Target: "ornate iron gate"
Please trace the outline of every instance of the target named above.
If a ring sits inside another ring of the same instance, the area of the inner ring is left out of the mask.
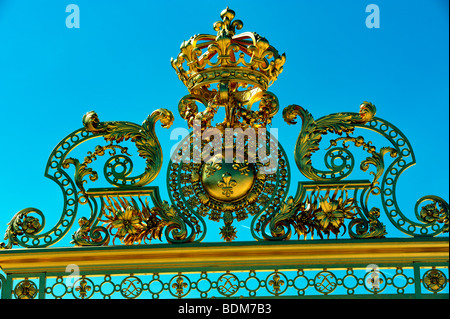
[[[297,104],[283,108],[282,115],[287,124],[300,126],[294,153],[296,168],[291,167],[284,149],[268,128],[280,108],[276,95],[266,90],[282,72],[285,59],[266,39],[254,32],[236,33],[244,26],[227,7],[214,25],[215,35],[199,34],[182,43],[179,55],[171,62],[179,78],[188,88],[189,94],[180,99],[178,113],[192,129],[173,154],[167,169],[168,201],[161,199],[158,186],[149,186],[162,169],[162,149],[154,130],[158,120],[164,128],[169,128],[175,118],[168,109],[156,109],[141,125],[123,121],[101,121],[95,112],[88,112],[83,118],[84,126],[65,137],[55,148],[49,158],[45,174],[61,188],[64,200],[61,217],[51,229],[45,229],[45,215],[37,208],[26,208],[15,214],[8,225],[0,254],[2,298],[180,298],[299,297],[322,298],[344,297],[377,298],[448,298],[448,236],[448,203],[438,196],[424,196],[417,201],[413,218],[402,211],[396,200],[397,182],[404,170],[415,164],[414,153],[406,136],[392,124],[376,115],[375,104],[364,101],[356,112],[340,112],[315,119],[309,111]],[[140,175],[134,175],[130,144],[145,161]],[[91,148],[83,159],[71,156],[80,145],[89,141],[104,142]],[[247,219],[251,220],[247,235],[251,240],[238,241],[237,224]],[[292,186],[290,169],[297,169],[309,180]],[[220,226],[216,233],[224,242],[206,242],[205,237],[219,222]],[[382,216],[407,238],[390,237]],[[313,162],[321,149],[325,149],[323,169],[317,169]],[[74,248],[50,247],[69,235]],[[225,109],[225,121],[213,125],[214,118],[220,107]],[[89,208],[90,216],[76,218],[80,204]],[[365,137],[368,130],[377,135],[377,146]],[[358,170],[354,169],[358,152],[364,154]],[[108,183],[107,187],[93,187],[101,178]],[[103,160],[102,171],[93,167]],[[327,134],[334,134],[335,138],[324,141]],[[296,190],[289,197],[289,189],[295,186]]]

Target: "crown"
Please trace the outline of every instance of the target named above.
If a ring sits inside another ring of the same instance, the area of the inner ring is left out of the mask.
[[[285,60],[285,54],[280,55],[276,49],[263,37],[253,32],[247,32],[236,34],[236,30],[242,29],[244,23],[240,20],[234,20],[235,12],[227,7],[220,15],[222,20],[214,23],[213,27],[217,35],[200,34],[192,36],[189,40],[185,41],[181,44],[180,51],[176,59],[171,58],[171,63],[179,78],[186,86],[190,94],[201,97],[210,104],[221,105],[227,105],[230,95],[242,105],[253,103],[256,96],[261,97],[268,87],[274,83],[282,71]]]

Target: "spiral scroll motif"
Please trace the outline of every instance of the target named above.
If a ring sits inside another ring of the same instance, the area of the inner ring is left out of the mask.
[[[337,151],[344,163],[341,165],[336,165],[330,164],[327,160],[329,157],[332,161],[335,158],[334,149],[327,152],[325,156],[325,162],[329,171],[322,171],[313,167],[311,158],[312,154],[318,150],[323,135],[330,133],[334,133],[339,135],[352,133],[357,125],[363,125],[374,118],[376,110],[374,105],[368,102],[363,102],[360,107],[360,112],[356,113],[352,112],[331,114],[315,120],[311,114],[305,109],[298,105],[290,105],[283,110],[283,118],[289,124],[296,124],[295,117],[300,116],[302,123],[301,130],[297,140],[294,155],[296,163],[301,173],[310,180],[319,181],[335,181],[340,180],[349,175],[353,169],[354,164],[350,152],[343,148],[339,148]]]
[[[448,204],[442,199],[436,196],[429,195],[421,198],[416,205],[415,212],[416,217],[418,217],[418,221],[414,221],[405,216],[401,210],[396,200],[396,185],[399,177],[406,169],[412,166],[416,163],[414,154],[410,143],[406,137],[397,127],[385,120],[375,117],[367,125],[363,126],[357,124],[356,126],[371,130],[381,135],[391,142],[398,155],[392,163],[385,169],[385,173],[382,179],[380,187],[380,193],[383,207],[386,214],[393,225],[398,229],[408,235],[413,236],[435,236],[443,232],[448,232]],[[418,205],[426,199],[430,199],[439,205],[441,211],[438,218],[428,221],[421,218],[418,212]]]
[[[117,155],[109,158],[106,162],[104,166],[104,175],[107,181],[111,184],[117,186],[126,185],[127,181],[127,177],[130,175],[133,170],[133,163],[131,159],[127,156],[123,155]],[[135,184],[143,175],[136,177],[136,179],[131,179],[129,184]]]
[[[79,203],[88,203],[93,211],[88,225],[83,219],[79,221],[81,228],[75,233],[74,238],[82,238],[89,228],[91,234],[98,243],[103,243],[108,238],[100,238],[104,231],[100,228],[92,228],[95,214],[92,204],[88,199],[83,186],[84,182],[83,177],[90,175],[92,180],[97,180],[97,173],[86,166],[89,162],[82,163],[68,156],[77,146],[93,138],[102,137],[107,141],[119,143],[124,140],[130,139],[136,144],[139,154],[146,159],[147,166],[144,173],[134,178],[128,178],[131,167],[120,174],[117,170],[118,165],[124,165],[125,160],[131,162],[126,155],[116,155],[105,167],[105,173],[108,180],[116,186],[130,185],[135,186],[142,186],[151,182],[159,173],[162,163],[162,153],[160,145],[155,133],[155,124],[159,119],[163,127],[170,127],[173,122],[173,115],[169,110],[159,109],[154,112],[143,122],[142,126],[127,122],[100,122],[95,112],[88,112],[83,118],[84,128],[75,131],[63,139],[55,148],[51,154],[47,163],[45,175],[59,185],[62,191],[64,204],[61,216],[56,225],[47,232],[43,232],[45,221],[44,213],[35,208],[27,208],[17,213],[10,222],[5,237],[9,242],[0,244],[0,248],[10,248],[14,245],[30,248],[46,247],[54,244],[64,237],[74,223]],[[67,171],[71,163],[75,166],[75,182],[70,176]],[[103,150],[99,148],[91,155],[90,162],[93,154],[100,155]],[[108,168],[116,168],[110,171],[112,175],[108,176]],[[33,218],[33,213],[39,216]],[[115,161],[116,166],[110,162]]]
[[[368,199],[370,195],[380,195],[384,211],[393,225],[401,231],[410,236],[436,236],[443,232],[448,232],[448,205],[446,201],[436,196],[425,196],[418,201],[415,208],[416,221],[411,220],[402,213],[396,200],[396,186],[399,176],[408,168],[415,164],[415,157],[411,146],[407,138],[400,130],[390,123],[375,116],[376,109],[374,105],[368,102],[363,102],[359,113],[339,113],[331,114],[315,120],[309,112],[300,106],[292,105],[283,110],[283,117],[288,124],[295,124],[296,115],[302,118],[302,126],[295,148],[295,159],[300,172],[309,179],[318,182],[336,182],[350,175],[353,169],[354,161],[353,156],[348,149],[347,142],[353,142],[356,147],[361,147],[372,155],[361,162],[360,169],[365,172],[369,169],[369,165],[373,165],[377,171],[369,173],[374,176],[370,190],[366,196],[363,209],[365,217],[361,215],[362,219],[355,219],[350,226],[356,226],[356,232],[351,231],[352,237],[357,238],[377,237],[384,236],[385,232],[384,226],[379,222],[374,210],[367,211]],[[324,134],[333,133],[340,135],[345,132],[347,135],[332,141],[328,151],[325,155],[325,165],[329,171],[321,171],[312,166],[311,155],[319,149],[319,144]],[[388,147],[382,147],[378,152],[371,142],[365,141],[363,136],[354,137],[350,136],[356,128],[371,130],[381,135],[392,144]],[[389,154],[393,160],[389,166],[385,161],[385,154]],[[432,202],[419,209],[419,205],[427,200]],[[343,141],[343,148],[337,147],[337,141]],[[340,160],[340,165],[335,163],[336,159]]]
[[[5,248],[11,248],[13,244],[28,248],[35,248],[46,247],[54,244],[64,237],[73,224],[76,216],[79,201],[75,183],[64,168],[64,162],[71,151],[79,145],[95,137],[94,134],[83,128],[68,135],[55,147],[48,160],[45,172],[45,177],[51,179],[61,188],[63,195],[63,207],[61,216],[53,228],[45,232],[42,232],[45,224],[45,218],[43,213],[39,210],[35,208],[27,208],[17,213],[12,219],[6,232],[5,239],[9,239],[7,244],[0,244]],[[31,213],[36,213],[40,218],[39,224],[41,225],[32,231],[22,231],[24,226],[23,221],[26,220]]]

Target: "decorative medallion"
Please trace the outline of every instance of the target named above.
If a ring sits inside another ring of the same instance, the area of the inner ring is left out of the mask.
[[[82,278],[77,280],[74,284],[74,287],[72,291],[73,294],[76,299],[88,299],[93,295],[94,291],[94,284],[92,280],[88,279],[83,276]]]
[[[38,289],[35,283],[34,282],[27,279],[21,281],[15,286],[14,290],[14,294],[17,299],[34,299],[38,293]]]
[[[142,292],[143,291],[142,286],[142,281],[137,277],[133,276],[129,276],[124,279],[121,283],[120,287],[120,291],[123,296],[128,299],[133,299],[138,297]]]
[[[219,277],[217,281],[217,289],[220,294],[229,297],[229,296],[233,296],[239,289],[239,280],[235,275],[228,272]]]
[[[231,224],[233,220],[242,221],[251,216],[257,215],[267,210],[270,205],[272,211],[278,208],[287,196],[289,181],[289,168],[287,164],[287,159],[281,145],[277,143],[277,151],[271,154],[260,151],[260,147],[266,149],[272,141],[268,140],[255,149],[256,156],[249,156],[249,141],[244,143],[242,156],[236,156],[239,144],[235,138],[231,150],[235,152],[232,160],[228,162],[225,153],[230,146],[225,144],[225,139],[221,141],[224,152],[210,156],[206,161],[195,162],[193,146],[193,135],[189,135],[180,145],[178,155],[190,148],[190,157],[183,157],[179,164],[173,161],[169,163],[168,177],[169,176],[168,190],[174,206],[185,209],[198,216],[207,217],[214,221],[224,220],[225,226],[222,230],[222,237],[227,241],[231,241],[236,237]],[[202,151],[208,147],[210,143],[204,142],[201,147]]]
[[[314,279],[314,286],[318,292],[319,292],[326,295],[332,292],[336,289],[337,285],[337,280],[336,276],[332,273],[328,271],[322,271],[317,274]]]
[[[426,289],[432,292],[436,293],[444,289],[447,283],[447,279],[444,273],[441,271],[437,269],[432,269],[427,271],[424,275],[422,280],[424,285]]]
[[[174,296],[181,298],[185,296],[189,293],[191,283],[188,277],[184,275],[179,274],[175,276],[174,276],[169,283],[169,292]]]

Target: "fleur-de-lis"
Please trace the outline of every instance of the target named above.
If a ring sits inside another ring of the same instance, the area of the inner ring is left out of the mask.
[[[181,298],[182,294],[183,296],[184,288],[187,288],[187,283],[185,283],[183,277],[179,276],[176,280],[176,281],[177,282],[172,284],[172,288],[176,289],[176,292],[178,296],[178,298]]]
[[[232,165],[233,169],[238,170],[242,176],[243,175],[248,176],[250,171],[249,164],[247,163],[236,163]]]
[[[380,288],[380,284],[383,284],[383,279],[379,277],[379,272],[378,270],[374,268],[371,272],[370,276],[371,277],[367,278],[367,283],[373,292],[377,293],[377,292]]]
[[[279,280],[282,278],[277,274],[279,273],[275,273],[272,280],[269,281],[269,285],[273,287],[275,295],[278,295],[281,289],[281,286],[285,285],[283,280]]]
[[[213,176],[215,172],[222,169],[222,167],[219,163],[215,162],[211,162],[211,163],[206,164],[205,169],[206,176],[209,177]]]
[[[232,190],[237,184],[238,183],[234,180],[230,178],[232,178],[230,174],[227,172],[222,175],[222,180],[217,183],[218,187],[222,188],[222,194],[226,196],[226,197],[230,197],[231,194],[233,194],[233,190]]]
[[[76,291],[79,292],[81,299],[85,299],[87,295],[87,292],[91,290],[91,287],[87,285],[87,281],[84,279],[83,278],[80,282],[80,285],[75,288]]]

